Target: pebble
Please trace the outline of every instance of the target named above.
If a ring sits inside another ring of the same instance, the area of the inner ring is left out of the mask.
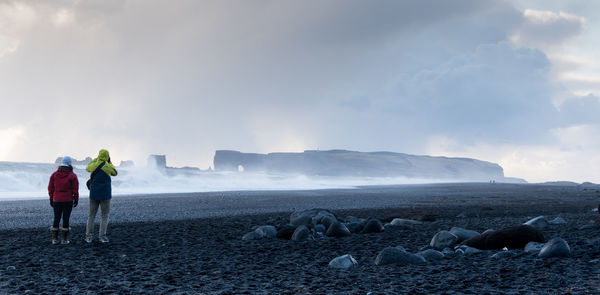
[[[332,268],[348,270],[358,266],[358,262],[349,254],[346,254],[335,258],[327,265]]]

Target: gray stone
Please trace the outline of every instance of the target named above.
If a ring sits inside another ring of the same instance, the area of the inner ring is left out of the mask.
[[[332,237],[343,237],[351,235],[351,233],[346,226],[338,221],[336,221],[329,227],[326,233],[327,236]]]
[[[351,233],[358,233],[361,231],[365,224],[366,220],[365,221],[355,222],[351,222],[343,224],[348,228]]]
[[[277,236],[277,230],[274,226],[268,225],[262,225],[264,226],[260,226],[254,230],[258,233],[264,238],[269,238],[267,239],[274,238]]]
[[[566,220],[561,217],[557,217],[552,220],[548,222],[551,223],[549,224],[558,225],[567,224]]]
[[[450,233],[454,234],[457,238],[456,244],[457,243],[459,243],[463,241],[479,235],[481,235],[477,232],[472,230],[468,230],[463,228],[457,227],[452,227],[450,231]]]
[[[292,236],[291,240],[296,241],[303,241],[309,239],[310,235],[310,231],[306,226],[302,225],[298,227],[297,227]]]
[[[379,219],[373,218],[369,218],[371,219],[368,219],[361,231],[361,233],[376,233],[384,231],[384,229],[383,225]]]
[[[323,216],[325,217],[321,218],[319,223],[323,225],[324,225],[325,228],[329,228],[331,225],[332,224],[338,220],[333,216]]]
[[[435,249],[443,249],[447,247],[451,247],[455,245],[457,241],[458,238],[453,234],[448,231],[443,230],[435,234],[430,243],[430,246],[434,248]]]
[[[546,216],[538,216],[524,223],[526,225],[532,226],[533,227],[539,230],[539,229],[543,229],[548,226],[549,223],[545,217]]]
[[[255,240],[267,238],[275,238],[277,235],[277,229],[273,226],[268,225],[264,225],[262,226],[257,226],[253,231],[246,234],[242,237],[242,240]]]
[[[395,226],[409,227],[411,226],[418,225],[422,225],[423,223],[424,222],[414,220],[398,218],[394,218],[390,223],[390,225]]]
[[[324,224],[327,228],[329,225],[325,223],[325,219],[336,220],[338,220],[337,219],[333,213],[327,210],[325,210],[321,209],[312,219],[313,219],[313,224]]]
[[[455,253],[458,254],[467,255],[471,255],[478,254],[483,252],[482,250],[464,245],[460,245],[455,248]]]
[[[489,256],[493,259],[502,259],[511,257],[515,256],[515,253],[511,251],[501,251],[496,253],[491,256]]]
[[[558,237],[550,240],[544,244],[537,257],[543,258],[556,257],[564,257],[569,256],[571,251],[569,245],[564,239]]]
[[[543,243],[535,242],[530,242],[525,245],[524,250],[525,253],[537,255],[540,251],[544,245]]]
[[[294,227],[298,227],[303,225],[306,226],[312,226],[312,217],[307,215],[303,215],[298,217],[292,220],[291,218],[290,225],[291,223]]]
[[[428,261],[435,261],[440,260],[444,258],[444,254],[441,252],[436,250],[430,249],[426,249],[428,250],[421,251],[416,254],[419,255],[423,257]]]
[[[246,241],[251,240],[258,240],[263,238],[263,236],[259,233],[255,231],[252,231],[246,234],[242,237],[242,240]]]
[[[381,251],[378,255],[375,260],[375,264],[378,265],[399,264],[403,265],[408,264],[425,264],[426,262],[425,258],[419,255],[409,253],[397,247],[387,247]]]
[[[330,261],[329,265],[328,266],[332,268],[348,270],[358,266],[358,265],[357,261],[349,254],[348,254],[341,256],[337,257]]]
[[[296,226],[305,225],[308,227],[312,227],[312,225],[317,223],[325,216],[331,216],[336,217],[333,213],[325,209],[316,208],[314,209],[309,209],[298,211],[293,212],[290,216],[290,224]],[[313,223],[313,218],[315,220]]]

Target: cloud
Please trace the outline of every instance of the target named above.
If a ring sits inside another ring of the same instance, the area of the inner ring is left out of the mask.
[[[600,114],[600,98],[593,95],[586,95],[588,96],[575,97],[565,100],[560,106],[560,110],[564,120],[571,125],[576,125],[593,123],[600,124],[600,117],[597,115]]]
[[[255,152],[287,150],[342,148],[361,150],[387,150],[422,154],[431,137],[446,137],[461,145],[510,142],[517,146],[556,141],[554,129],[566,127],[552,101],[557,89],[550,76],[552,61],[544,54],[547,46],[564,43],[581,32],[585,20],[572,15],[528,10],[523,12],[503,1],[380,1],[373,3],[362,1],[177,1],[176,5],[153,1],[64,1],[52,2],[25,1],[0,4],[0,84],[4,104],[0,111],[0,130],[22,125],[26,138],[3,159],[49,161],[65,153],[81,158],[95,154],[99,148],[109,148],[116,161],[129,158],[143,164],[148,153],[166,153],[171,165],[209,166],[215,149],[227,148]],[[507,36],[519,34],[512,44]]]
[[[380,102],[379,108],[383,111],[404,114],[399,121],[403,124],[413,123],[431,133],[449,135],[465,141],[480,140],[512,140],[522,142],[542,139],[554,124],[549,118],[555,117],[558,112],[549,99],[553,92],[553,86],[548,79],[550,63],[541,51],[524,48],[517,48],[505,42],[496,44],[484,44],[477,47],[474,52],[454,59],[435,68],[424,70],[414,75],[400,79],[396,88],[398,92]]]
[[[561,45],[565,42],[579,35],[583,30],[586,20],[585,18],[564,12],[555,13],[551,11],[545,11],[525,9],[523,15],[525,20],[522,24],[510,37],[513,42],[521,46],[525,46],[537,48],[545,48],[553,46]]]

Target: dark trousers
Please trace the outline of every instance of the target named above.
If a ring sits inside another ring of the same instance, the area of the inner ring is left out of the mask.
[[[61,218],[62,216],[63,224],[63,228],[68,228],[69,226],[69,219],[72,211],[73,205],[73,201],[69,201],[71,202],[54,202],[54,218],[53,227],[58,229]]]

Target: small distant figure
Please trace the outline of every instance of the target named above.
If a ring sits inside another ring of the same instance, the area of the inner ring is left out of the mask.
[[[95,219],[99,206],[101,210],[101,220],[99,234],[99,242],[108,244],[109,240],[106,236],[110,209],[110,201],[112,197],[111,176],[117,176],[117,171],[111,162],[109,152],[103,148],[99,153],[98,157],[93,160],[87,165],[86,170],[91,173],[90,178],[87,184],[90,191],[90,201],[89,214],[86,229],[86,236],[85,241],[90,244],[93,240]]]
[[[54,215],[54,219],[52,227],[50,228],[52,235],[52,244],[54,245],[59,244],[59,230],[62,237],[61,244],[70,244],[69,237],[71,229],[69,222],[70,217],[73,207],[77,207],[79,198],[79,192],[78,194],[79,184],[78,179],[75,173],[73,173],[72,160],[69,156],[63,157],[60,165],[56,171],[51,176],[49,181],[48,190],[50,201],[50,206],[53,207]],[[58,226],[62,217],[63,227]]]

